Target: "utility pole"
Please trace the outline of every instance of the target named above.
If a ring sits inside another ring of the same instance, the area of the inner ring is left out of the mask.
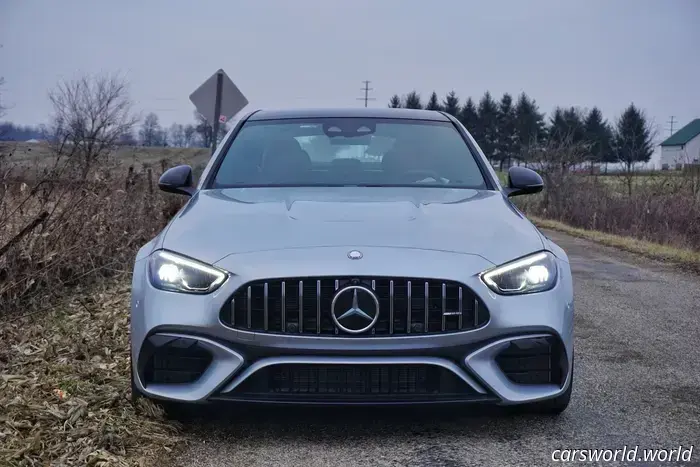
[[[368,101],[371,100],[373,101],[377,99],[368,97],[369,93],[369,91],[373,90],[373,88],[369,88],[369,83],[372,81],[366,80],[362,82],[365,84],[365,87],[360,89],[365,93],[364,97],[357,98],[357,100],[363,100],[364,102],[364,107],[367,107]]]
[[[667,123],[671,124],[670,125],[670,135],[673,135],[674,121],[675,116],[671,116],[669,121]]]

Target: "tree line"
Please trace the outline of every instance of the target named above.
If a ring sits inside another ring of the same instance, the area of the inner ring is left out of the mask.
[[[187,124],[173,123],[170,127],[165,128],[160,125],[158,115],[154,113],[150,113],[144,118],[142,123],[135,136],[131,134],[131,141],[127,142],[133,145],[140,144],[144,146],[198,147],[211,147],[213,140],[213,128],[205,118],[196,112],[194,114],[195,122]],[[219,127],[219,138],[223,137],[228,130],[227,124],[221,123]]]
[[[185,124],[175,123],[166,128],[161,125],[158,115],[154,113],[147,114],[143,119],[140,126],[135,131],[132,127],[127,129],[116,139],[115,144],[129,146],[210,147],[212,143],[213,128],[201,115],[195,112],[195,123]],[[54,129],[43,125],[36,126],[26,125],[17,125],[10,122],[0,123],[0,140],[9,141],[26,141],[31,139],[46,140],[53,138]],[[226,124],[220,124],[220,138],[229,130]]]
[[[395,94],[389,101],[388,107],[436,110],[444,111],[458,118],[472,134],[487,156],[502,167],[516,160],[526,161],[533,150],[556,146],[574,146],[585,149],[585,160],[593,164],[621,163],[629,172],[638,162],[649,162],[654,150],[656,132],[643,110],[631,103],[614,122],[609,122],[598,107],[587,110],[575,107],[557,107],[548,118],[535,101],[524,92],[515,98],[507,92],[497,102],[487,90],[477,102],[469,96],[463,103],[453,90],[441,99],[433,91],[425,104],[418,92],[414,90],[402,96]],[[175,123],[166,129],[161,125],[157,114],[149,113],[142,119],[134,117],[130,110],[131,102],[126,91],[126,83],[120,78],[105,76],[92,77],[86,76],[77,80],[61,83],[49,94],[55,112],[48,130],[44,125],[35,129],[5,124],[0,128],[0,139],[20,140],[40,134],[47,138],[72,142],[100,140],[102,145],[132,145],[188,147],[208,147],[212,145],[213,128],[202,116],[195,112],[195,122],[186,124]],[[95,108],[106,114],[103,124],[96,126],[91,124]],[[109,102],[114,108],[111,114],[102,111],[104,95],[114,96]],[[221,124],[219,138],[228,131],[227,124]],[[4,112],[0,105],[0,118]]]
[[[533,148],[555,145],[580,145],[586,148],[586,160],[592,164],[621,163],[630,171],[636,163],[649,161],[654,151],[656,133],[643,110],[631,103],[614,122],[609,122],[597,106],[587,110],[576,107],[556,107],[548,119],[545,112],[541,112],[536,101],[523,92],[515,99],[507,92],[497,102],[488,90],[476,103],[470,96],[463,103],[453,90],[441,99],[433,91],[425,104],[416,90],[401,96],[394,94],[389,101],[387,107],[443,111],[457,118],[470,132],[486,155],[502,169],[504,165],[510,165],[513,160],[525,160]]]

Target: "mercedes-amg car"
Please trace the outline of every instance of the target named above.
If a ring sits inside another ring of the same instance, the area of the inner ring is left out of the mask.
[[[570,402],[574,364],[573,327],[574,305],[572,279],[567,254],[536,228],[511,202],[510,197],[541,192],[544,181],[534,170],[513,166],[504,185],[465,126],[446,112],[421,110],[365,109],[261,110],[248,113],[228,132],[195,184],[191,167],[183,165],[165,171],[158,182],[162,190],[187,196],[187,202],[159,235],[140,249],[134,263],[131,308],[132,394],[179,406],[216,401],[300,404],[403,404],[476,403],[524,407],[552,415],[562,412]]]

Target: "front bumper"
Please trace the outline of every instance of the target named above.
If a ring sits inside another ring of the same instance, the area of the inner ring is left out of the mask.
[[[479,329],[448,334],[375,337],[307,336],[265,334],[231,329],[220,322],[220,309],[237,288],[251,280],[308,275],[372,274],[378,276],[406,275],[406,251],[381,248],[382,261],[372,262],[374,248],[362,248],[366,258],[350,272],[345,264],[341,272],[333,261],[320,262],[300,268],[302,252],[275,252],[274,261],[270,253],[246,254],[224,259],[219,265],[235,273],[219,290],[207,296],[187,295],[161,291],[151,287],[146,274],[146,260],[137,260],[133,276],[131,325],[133,374],[136,388],[145,395],[159,399],[198,403],[214,400],[297,403],[387,403],[484,402],[506,405],[534,402],[555,397],[566,391],[570,383],[573,351],[573,288],[568,264],[559,259],[560,277],[555,288],[549,292],[513,297],[496,296],[476,276],[493,264],[473,255],[459,255],[460,269],[448,276],[470,288],[483,300],[490,312],[490,321]],[[455,264],[455,253],[416,251],[411,253],[411,264],[421,264],[419,277],[445,277],[445,264]],[[173,349],[184,352],[179,362],[187,362],[187,377],[171,379],[172,371],[183,371],[172,361]],[[347,248],[329,248],[326,257],[347,253]],[[549,380],[536,374],[549,364]],[[341,390],[340,379],[353,387],[351,391]],[[434,390],[438,378],[442,386],[438,394]],[[546,358],[541,351],[546,347],[549,353]]]

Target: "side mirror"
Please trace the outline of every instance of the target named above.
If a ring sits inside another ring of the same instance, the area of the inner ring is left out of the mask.
[[[532,194],[537,193],[543,190],[544,184],[543,180],[539,174],[533,170],[523,167],[516,166],[510,168],[508,174],[508,186],[506,189],[507,196],[509,197],[527,194]]]
[[[196,191],[193,185],[193,179],[192,168],[188,165],[181,165],[169,169],[163,173],[159,180],[158,185],[161,190],[170,193],[183,194],[191,197]]]

